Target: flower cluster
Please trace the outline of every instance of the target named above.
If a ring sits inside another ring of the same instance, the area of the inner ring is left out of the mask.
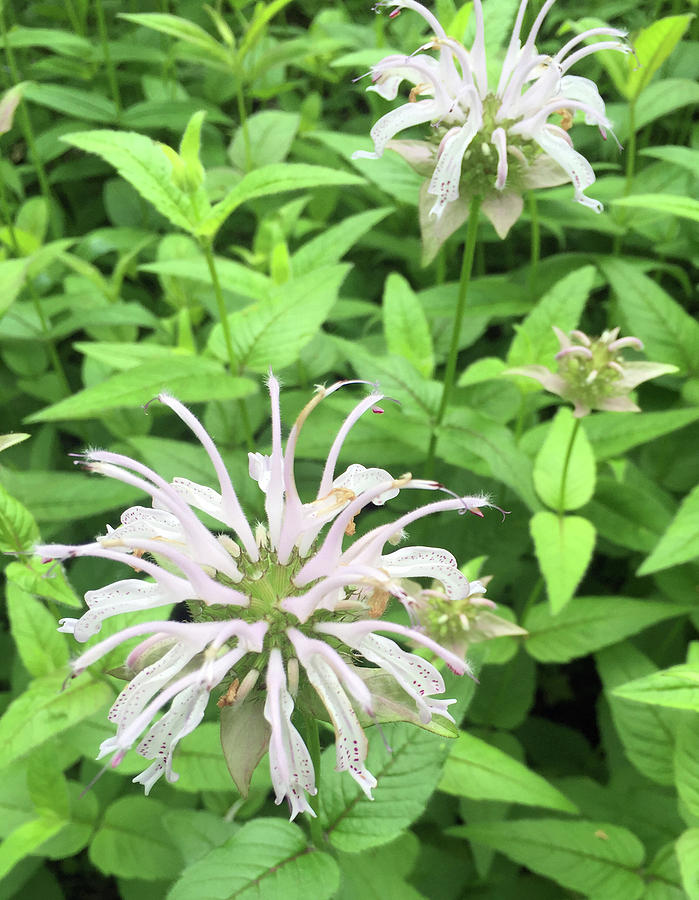
[[[636,412],[640,409],[627,395],[643,381],[678,371],[673,365],[645,361],[629,362],[620,354],[624,348],[643,349],[643,343],[636,337],[618,338],[619,328],[605,331],[599,338],[592,338],[579,330],[574,330],[568,335],[553,326],[561,348],[554,358],[558,363],[558,372],[554,373],[544,366],[534,365],[508,369],[506,374],[524,375],[538,380],[545,389],[573,403],[575,417],[587,416],[593,409],[623,412]]]
[[[144,464],[118,453],[92,450],[81,455],[84,467],[137,488],[152,498],[152,507],[134,506],[122,515],[120,525],[85,546],[47,545],[36,549],[46,559],[93,557],[120,562],[150,579],[129,578],[86,593],[87,611],[78,619],[63,619],[61,628],[83,643],[98,633],[105,619],[126,612],[155,609],[185,601],[193,621],[169,621],[166,617],[131,626],[93,645],[71,664],[76,676],[129,638],[148,635],[127,657],[125,671],[130,680],[108,713],[117,733],[102,743],[99,757],[110,754],[116,767],[132,744],[152,764],[134,779],[149,790],[161,775],[174,782],[173,753],[178,742],[201,722],[212,689],[222,687],[218,703],[228,718],[242,717],[246,739],[226,756],[239,755],[244,764],[230,769],[242,791],[246,793],[252,771],[267,749],[277,803],[287,797],[293,817],[302,811],[313,813],[307,797],[316,793],[313,761],[297,724],[322,709],[335,730],[337,770],[348,771],[370,798],[376,780],[366,767],[367,741],[360,722],[381,721],[386,694],[371,691],[378,673],[391,684],[390,716],[428,725],[434,715],[450,720],[449,700],[435,697],[444,692],[444,680],[434,664],[404,649],[394,638],[415,643],[439,656],[458,674],[471,672],[463,656],[437,643],[423,626],[426,598],[415,599],[403,585],[403,578],[434,578],[454,604],[484,590],[478,583],[467,581],[449,552],[431,547],[409,546],[386,551],[404,538],[404,528],[427,515],[449,510],[482,515],[481,508],[491,505],[485,496],[456,496],[436,482],[415,479],[408,473],[395,478],[383,469],[353,465],[337,476],[335,470],[346,435],[361,416],[377,407],[383,396],[375,390],[350,411],[329,450],[314,500],[302,502],[294,478],[294,453],[301,428],[315,406],[348,382],[320,388],[300,413],[283,447],[278,381],[270,375],[272,454],[250,453],[250,474],[265,494],[266,524],[253,526],[247,521],[218,449],[197,418],[175,398],[162,393],[158,398],[184,421],[204,446],[218,478],[218,491],[180,477],[169,483]],[[345,547],[345,537],[354,535],[356,517],[369,504],[380,506],[408,488],[444,492],[450,495],[374,527]],[[407,610],[409,625],[381,619],[392,596]],[[213,534],[194,511],[203,511],[235,534]]]
[[[568,132],[576,112],[582,112],[586,123],[598,126],[604,138],[611,126],[595,83],[588,79],[567,74],[576,63],[600,50],[632,51],[622,42],[626,32],[610,27],[597,27],[572,37],[553,57],[538,52],[535,43],[545,17],[555,0],[546,0],[523,45],[519,37],[528,0],[521,2],[496,88],[488,84],[482,0],[474,0],[476,35],[470,51],[448,34],[433,14],[417,0],[379,0],[377,7],[392,7],[392,17],[405,8],[419,12],[433,31],[433,38],[411,55],[389,55],[371,68],[372,85],[368,89],[388,100],[395,99],[402,81],[411,83],[409,102],[385,114],[371,129],[374,153],[356,152],[355,157],[379,158],[388,146],[402,155],[422,174],[428,175],[421,196],[421,224],[428,225],[428,208],[440,243],[467,219],[470,197],[481,196],[483,210],[503,238],[522,212],[522,192],[530,188],[552,186],[572,181],[576,200],[599,213],[603,206],[583,193],[596,180],[590,163],[574,148]],[[432,133],[428,141],[392,140],[403,129],[431,122]],[[585,46],[589,38],[610,38]],[[436,57],[423,51],[437,50]]]

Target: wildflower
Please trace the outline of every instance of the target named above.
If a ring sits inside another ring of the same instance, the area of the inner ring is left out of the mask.
[[[568,132],[576,112],[583,112],[585,123],[597,125],[604,139],[611,126],[596,85],[589,79],[567,74],[576,63],[599,50],[633,51],[622,42],[626,32],[610,27],[595,27],[571,38],[553,57],[539,53],[534,45],[545,17],[555,0],[546,0],[523,45],[519,37],[528,0],[521,1],[496,88],[488,84],[482,2],[474,0],[476,34],[470,51],[448,34],[433,14],[417,0],[379,0],[376,7],[390,7],[394,17],[403,9],[415,10],[431,27],[434,37],[410,56],[390,55],[371,67],[372,85],[366,89],[393,101],[403,80],[412,84],[408,102],[384,115],[371,129],[375,152],[356,151],[354,157],[380,158],[387,146],[401,154],[421,173],[429,176],[420,195],[420,215],[425,243],[431,242],[433,256],[441,243],[467,219],[470,198],[481,196],[483,210],[503,239],[522,211],[524,190],[573,182],[575,200],[599,213],[603,205],[583,193],[596,180],[590,163],[574,148]],[[394,136],[408,127],[431,123],[433,133],[427,141],[393,140]],[[587,38],[612,38],[584,46]],[[437,50],[436,58],[424,51]],[[548,121],[556,114],[558,121]]]
[[[561,348],[554,358],[558,363],[558,372],[554,373],[545,366],[533,365],[509,369],[505,374],[523,375],[538,380],[545,389],[573,403],[575,417],[587,416],[593,409],[622,412],[637,412],[641,410],[628,396],[631,391],[644,381],[677,371],[677,366],[645,361],[629,362],[622,357],[621,352],[624,348],[643,350],[643,343],[636,337],[618,338],[619,328],[605,331],[599,338],[592,338],[579,330],[572,330],[568,336],[557,327],[553,326]]]
[[[253,768],[268,748],[276,802],[288,798],[292,819],[301,811],[313,814],[308,798],[316,793],[314,766],[293,710],[312,716],[320,701],[335,732],[337,770],[348,771],[369,798],[377,780],[366,768],[367,742],[361,722],[380,721],[383,699],[372,691],[369,673],[380,671],[394,683],[392,716],[429,726],[433,715],[450,721],[449,700],[434,698],[445,690],[442,677],[432,663],[404,649],[396,641],[415,643],[439,656],[458,674],[471,673],[465,658],[433,640],[422,629],[380,619],[391,596],[411,610],[414,602],[402,585],[403,577],[434,577],[457,603],[473,589],[448,552],[423,546],[383,552],[410,523],[442,510],[481,514],[480,508],[491,505],[485,496],[456,497],[437,483],[354,464],[337,476],[335,472],[343,441],[357,420],[381,401],[376,390],[356,405],[342,424],[329,450],[314,500],[302,502],[294,478],[294,453],[301,428],[316,405],[346,383],[320,389],[300,413],[283,448],[277,380],[271,375],[272,452],[249,454],[250,474],[265,495],[266,524],[253,527],[245,516],[218,449],[197,418],[173,397],[163,393],[158,398],[186,423],[205,448],[218,480],[218,490],[178,477],[171,484],[142,463],[117,453],[89,450],[80,456],[83,467],[138,488],[152,499],[152,508],[134,506],[121,515],[121,524],[86,545],[42,545],[36,551],[48,559],[95,557],[122,563],[150,580],[128,578],[86,593],[87,611],[78,619],[62,619],[61,628],[83,643],[98,633],[104,621],[121,613],[161,608],[185,601],[193,621],[173,622],[165,616],[131,626],[93,645],[71,664],[76,676],[129,638],[150,635],[128,655],[123,671],[129,681],[108,713],[117,733],[102,743],[99,757],[111,754],[114,767],[132,746],[152,764],[136,778],[148,792],[161,775],[174,782],[173,755],[178,742],[201,722],[212,690],[221,687],[218,703],[228,721],[246,722],[237,734],[256,735],[239,747],[226,747],[226,758],[240,754],[246,764],[231,772],[245,794]],[[345,547],[356,518],[369,503],[379,507],[407,488],[451,494],[400,516],[396,521],[372,528]],[[213,534],[194,511],[206,512],[234,534]]]

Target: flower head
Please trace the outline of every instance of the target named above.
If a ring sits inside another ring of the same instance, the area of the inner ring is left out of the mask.
[[[546,0],[523,44],[520,33],[528,0],[521,1],[497,86],[488,84],[483,16],[481,0],[473,0],[477,34],[470,50],[448,35],[434,15],[417,0],[379,0],[376,8],[389,7],[395,16],[403,9],[415,10],[431,28],[434,36],[410,56],[390,55],[371,67],[372,84],[366,89],[394,101],[403,80],[412,85],[408,102],[386,114],[371,129],[374,153],[356,152],[355,157],[379,158],[388,146],[402,155],[419,171],[429,176],[420,198],[423,238],[426,225],[435,231],[433,252],[468,216],[468,199],[480,195],[484,212],[503,238],[522,211],[522,190],[573,182],[575,200],[599,213],[603,205],[585,195],[585,190],[596,180],[590,163],[574,148],[568,132],[576,113],[583,113],[585,123],[597,125],[604,137],[612,129],[596,85],[589,79],[568,74],[574,65],[595,51],[613,49],[627,54],[632,50],[622,42],[626,32],[610,27],[593,28],[569,39],[553,57],[539,53],[535,44],[545,17],[555,0]],[[432,133],[427,141],[392,140],[397,134],[409,127],[430,123]],[[589,38],[601,39],[586,47]]]
[[[636,337],[618,338],[619,328],[607,330],[599,338],[592,338],[579,330],[574,330],[568,335],[553,326],[561,348],[554,358],[558,363],[558,372],[554,373],[545,366],[533,365],[509,369],[505,374],[524,375],[538,380],[545,389],[573,403],[575,417],[587,416],[593,409],[623,412],[636,412],[641,410],[628,396],[632,390],[644,381],[677,371],[677,366],[643,361],[631,362],[624,359],[621,352],[625,347],[641,351],[644,344]]]
[[[108,713],[117,733],[101,744],[100,757],[111,753],[114,767],[132,746],[151,763],[137,779],[148,792],[161,775],[174,782],[173,754],[178,742],[202,721],[211,691],[221,688],[218,704],[228,718],[245,714],[243,733],[257,734],[255,747],[242,747],[247,775],[237,777],[238,786],[246,793],[252,769],[268,747],[272,780],[277,802],[287,797],[293,815],[312,811],[307,797],[316,793],[313,763],[293,711],[299,706],[306,716],[321,708],[335,731],[337,770],[348,771],[370,798],[376,779],[366,768],[367,742],[360,721],[379,721],[381,699],[372,694],[370,672],[381,670],[394,684],[392,715],[428,725],[434,715],[449,719],[449,700],[434,698],[445,690],[441,675],[432,663],[404,649],[397,641],[415,643],[440,657],[458,674],[471,672],[463,656],[439,644],[422,629],[380,619],[391,597],[401,602],[416,623],[413,598],[403,586],[402,578],[426,576],[437,580],[456,603],[474,590],[447,551],[422,546],[384,551],[409,524],[429,514],[448,511],[480,513],[480,508],[491,505],[485,496],[455,496],[437,483],[354,464],[337,476],[336,466],[344,438],[361,415],[377,407],[382,395],[374,390],[348,414],[329,450],[315,498],[305,502],[299,496],[294,475],[294,454],[300,430],[315,406],[347,382],[320,389],[300,413],[283,447],[277,379],[269,377],[272,417],[272,454],[250,453],[250,473],[265,495],[266,524],[253,528],[245,516],[218,449],[197,418],[174,398],[162,393],[158,398],[186,423],[205,448],[217,477],[218,490],[178,477],[171,484],[142,463],[120,454],[91,449],[80,457],[85,468],[141,489],[153,505],[128,508],[116,527],[86,545],[45,545],[36,549],[45,558],[64,559],[88,556],[117,561],[148,578],[128,578],[86,593],[87,611],[78,619],[62,619],[61,629],[83,643],[98,633],[105,619],[124,613],[186,603],[192,621],[174,622],[165,616],[126,628],[93,645],[71,664],[76,676],[123,642],[137,636],[146,637],[128,656],[123,671],[129,681]],[[447,496],[372,528],[348,544],[356,518],[367,505],[380,506],[409,489],[446,492]],[[228,533],[215,534],[202,524],[197,509],[215,518]],[[228,759],[237,751],[226,747]]]

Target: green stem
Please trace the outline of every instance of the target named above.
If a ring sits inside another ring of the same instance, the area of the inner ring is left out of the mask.
[[[628,142],[625,149],[625,181],[622,196],[625,197],[631,193],[635,172],[636,149],[637,139],[635,121],[635,100],[629,101],[629,135]],[[619,255],[622,247],[623,235],[616,235],[613,242],[613,255]],[[622,210],[619,221],[620,226],[625,227],[627,219],[627,215],[626,210]]]
[[[580,425],[580,419],[576,419],[570,436],[563,464],[559,497],[558,510],[558,517],[562,519],[565,511],[565,492],[568,470],[574,444]]]
[[[102,0],[95,0],[95,9],[102,50],[112,97],[117,111],[117,117],[120,117],[122,109],[121,99],[116,71],[109,49],[107,29]]]
[[[53,197],[42,161],[37,151],[35,139],[30,117],[25,104],[21,99],[18,110],[18,114],[23,134],[31,155],[41,192],[47,204],[50,226],[52,237],[57,238],[60,234],[60,225],[57,216],[57,208],[53,201]],[[5,52],[9,70],[13,84],[19,84],[22,80],[12,48],[9,43],[4,17],[0,5],[0,28],[2,32]]]
[[[201,246],[205,256],[210,274],[218,309],[219,317],[223,332],[225,344],[229,362],[229,367],[232,375],[237,374],[240,367],[233,348],[228,316],[218,275],[215,262],[211,240],[201,240]],[[243,398],[239,398],[237,402],[246,444],[249,451],[254,451],[254,439],[246,405]]]
[[[76,33],[81,36],[85,36],[85,31],[82,23],[76,11],[72,0],[66,0],[66,11],[69,19]]]
[[[535,191],[529,191],[527,196],[531,226],[531,241],[530,264],[528,283],[530,295],[534,296],[536,288],[541,243],[540,238],[540,224],[538,214],[538,207]]]
[[[481,199],[478,195],[471,199],[464,249],[456,310],[451,335],[451,340],[446,363],[441,400],[433,425],[427,457],[426,470],[429,476],[433,469],[438,436],[437,431],[443,420],[447,410],[455,378],[462,323],[466,306],[468,286],[472,274]]]
[[[245,156],[246,170],[247,172],[251,171],[253,162],[252,159],[252,151],[244,96],[243,91],[243,84],[241,75],[239,74],[237,80],[237,102],[241,128],[242,130]]]

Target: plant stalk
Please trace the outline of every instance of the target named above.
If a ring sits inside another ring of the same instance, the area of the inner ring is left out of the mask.
[[[527,197],[530,217],[531,229],[530,268],[528,281],[529,291],[530,295],[535,296],[541,244],[540,229],[540,225],[538,213],[538,206],[535,192],[530,190]]]
[[[580,419],[576,419],[569,440],[564,460],[561,478],[558,508],[558,516],[562,520],[565,510],[565,492],[568,470],[574,444],[580,425]]]
[[[95,8],[99,34],[109,83],[113,101],[115,105],[117,113],[117,118],[121,117],[122,106],[116,70],[109,51],[108,36],[102,0],[95,0]]]

